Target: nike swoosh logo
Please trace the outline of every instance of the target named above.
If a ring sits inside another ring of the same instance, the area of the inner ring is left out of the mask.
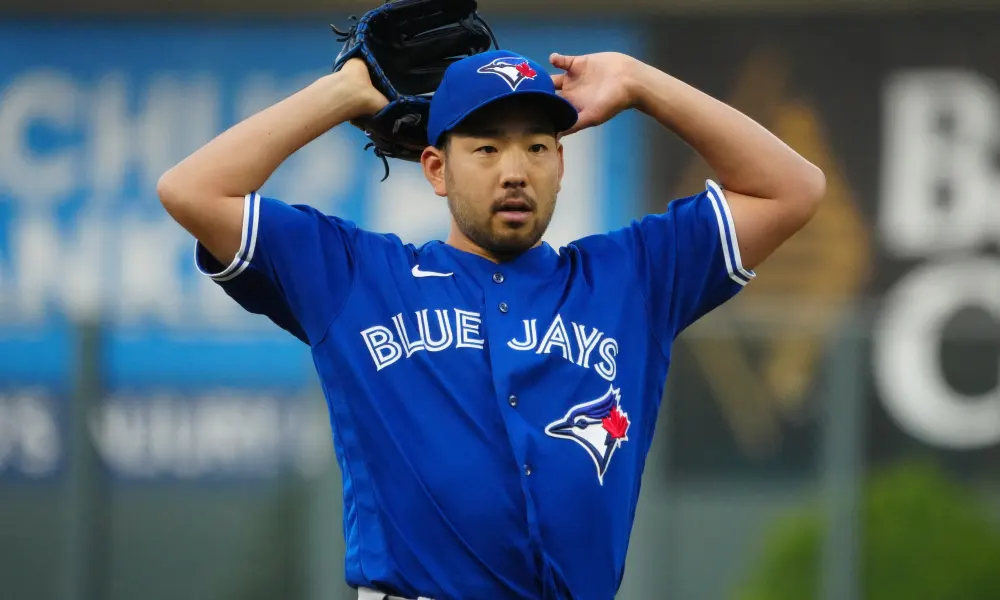
[[[417,278],[430,277],[448,277],[454,275],[451,272],[447,273],[436,272],[430,271],[422,271],[418,265],[414,265],[411,272],[413,276]]]

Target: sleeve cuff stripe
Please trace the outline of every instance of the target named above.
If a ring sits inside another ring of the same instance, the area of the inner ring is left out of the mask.
[[[708,180],[706,184],[706,189],[716,215],[719,228],[720,239],[727,270],[730,278],[741,286],[745,285],[756,276],[754,272],[743,267],[739,251],[735,228],[732,219],[730,210],[724,194],[715,182]]]
[[[254,253],[257,237],[257,228],[259,220],[259,196],[255,193],[251,193],[244,198],[243,224],[240,248],[230,264],[223,270],[215,273],[211,273],[205,270],[199,260],[199,244],[195,243],[195,261],[199,271],[216,281],[227,281],[234,278],[244,271],[249,265]]]
[[[259,212],[260,198],[257,193],[250,193],[245,198],[243,221],[243,231],[240,250],[229,268],[221,273],[212,277],[215,281],[228,281],[238,276],[250,265],[254,254],[257,238],[257,232],[259,221]]]
[[[260,198],[258,194],[254,193],[250,195],[253,197],[252,218],[250,225],[249,244],[246,250],[245,257],[246,263],[251,263],[254,255],[258,234],[259,216]]]

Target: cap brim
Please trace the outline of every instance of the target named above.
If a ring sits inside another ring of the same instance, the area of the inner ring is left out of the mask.
[[[500,101],[518,97],[534,97],[541,105],[547,105],[547,111],[551,114],[557,135],[568,130],[576,124],[579,115],[575,107],[567,100],[555,93],[539,90],[526,90],[520,91],[514,90],[491,98],[479,104],[457,117],[442,130],[438,137],[432,144],[436,144],[442,135],[451,131],[475,113]]]

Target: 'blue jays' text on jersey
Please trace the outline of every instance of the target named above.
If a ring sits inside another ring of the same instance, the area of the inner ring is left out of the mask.
[[[343,476],[347,583],[409,598],[426,597],[437,600],[548,599],[611,600],[621,583],[645,457],[650,445],[675,335],[701,316],[734,296],[755,274],[742,267],[733,223],[722,190],[710,181],[704,193],[673,201],[665,214],[648,216],[619,230],[584,238],[557,251],[545,243],[503,265],[437,242],[406,246],[396,236],[365,231],[350,222],[251,193],[245,200],[243,243],[237,257],[226,267],[197,245],[197,265],[248,311],[265,315],[310,346],[330,411],[336,453]]]

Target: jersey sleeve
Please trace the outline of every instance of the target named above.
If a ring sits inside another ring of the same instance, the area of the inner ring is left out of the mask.
[[[251,192],[244,199],[243,229],[239,251],[228,265],[222,264],[197,241],[195,247],[195,262],[198,270],[221,286],[224,291],[248,312],[263,315],[307,344],[316,344],[322,339],[329,325],[347,299],[354,281],[356,268],[355,243],[358,229],[353,222],[325,215],[310,206],[292,205]]]
[[[723,190],[715,182],[708,180],[704,193],[671,201],[665,213],[649,215],[613,233],[626,251],[635,268],[643,295],[650,312],[651,325],[661,343],[669,343],[692,323],[734,296],[757,275],[742,266],[735,228]]]

